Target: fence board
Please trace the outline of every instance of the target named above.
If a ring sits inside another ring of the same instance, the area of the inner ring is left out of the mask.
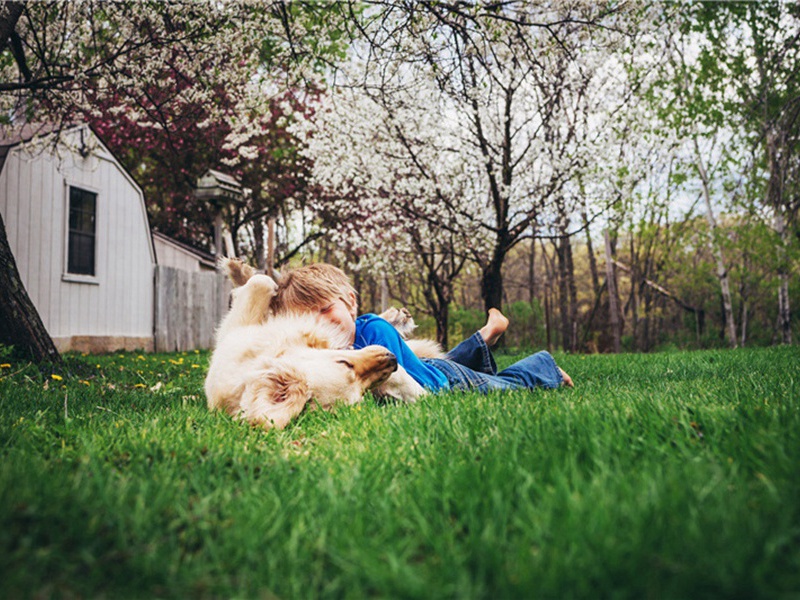
[[[155,348],[156,352],[171,352],[213,347],[214,331],[227,310],[231,286],[224,274],[213,272],[192,272],[160,265],[155,268],[155,324],[154,328]]]

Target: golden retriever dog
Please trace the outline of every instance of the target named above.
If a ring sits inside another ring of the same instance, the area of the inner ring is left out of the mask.
[[[381,346],[371,346],[358,350],[344,349],[348,342],[336,326],[320,322],[311,315],[274,315],[270,313],[270,305],[278,286],[269,276],[259,274],[239,261],[224,259],[220,264],[237,287],[233,290],[231,308],[217,330],[216,342],[205,384],[208,405],[211,410],[223,410],[233,416],[264,427],[283,428],[308,405],[329,409],[337,402],[352,404],[359,402],[367,390],[404,401],[413,401],[426,391],[400,367],[400,372],[394,355]]]

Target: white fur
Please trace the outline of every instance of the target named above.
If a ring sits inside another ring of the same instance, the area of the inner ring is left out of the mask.
[[[337,401],[353,404],[359,402],[368,389],[382,387],[384,395],[411,402],[426,392],[403,369],[396,375],[397,364],[395,356],[381,346],[369,346],[360,350],[342,349],[349,342],[336,326],[320,322],[311,315],[292,315],[270,316],[269,308],[277,287],[272,279],[264,275],[252,274],[244,285],[234,290],[231,309],[220,325],[205,384],[209,409],[222,409],[234,416],[265,427],[284,428],[291,419],[302,411],[312,398],[323,408],[328,409]]]

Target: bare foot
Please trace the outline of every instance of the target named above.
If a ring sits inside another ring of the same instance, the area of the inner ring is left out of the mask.
[[[479,331],[488,346],[492,346],[496,344],[500,337],[506,330],[509,324],[509,320],[496,308],[489,309],[487,323]]]
[[[566,386],[567,387],[572,388],[574,387],[574,383],[572,379],[566,372],[559,368],[558,369],[562,376],[563,380],[562,385]]]

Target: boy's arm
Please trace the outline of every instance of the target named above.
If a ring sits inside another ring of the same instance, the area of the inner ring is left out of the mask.
[[[443,373],[432,366],[423,362],[418,358],[393,326],[381,318],[374,315],[366,315],[359,318],[356,329],[356,347],[360,348],[373,344],[385,347],[395,355],[400,366],[420,385],[430,390],[436,390],[448,387],[447,380]]]
[[[372,318],[359,326],[357,333],[357,348],[375,344],[385,347],[396,356],[399,364],[405,367],[422,366],[421,362],[411,350],[395,327],[382,318]]]

